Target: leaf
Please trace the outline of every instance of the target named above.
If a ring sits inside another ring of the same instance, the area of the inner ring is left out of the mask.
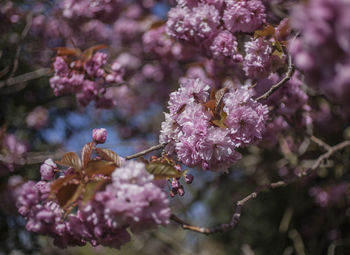
[[[203,106],[212,111],[215,111],[216,104],[216,100],[214,99],[212,99],[208,101],[204,104],[203,105]]]
[[[285,22],[282,23],[282,21],[279,25],[278,34],[278,38],[279,40],[285,38],[289,37],[288,36],[291,32],[289,21]]]
[[[89,162],[94,145],[94,144],[95,143],[91,142],[87,144],[83,147],[82,152],[81,159],[82,157],[82,167],[85,168],[86,168],[88,162]]]
[[[215,106],[216,107],[218,107],[222,102],[224,96],[228,91],[229,89],[225,87],[226,88],[223,88],[217,91],[215,95],[215,101],[216,99]]]
[[[227,114],[222,110],[220,113],[220,117],[219,119],[215,119],[211,121],[212,124],[221,128],[227,128],[226,124],[225,126],[225,121],[227,117]]]
[[[152,162],[146,165],[146,170],[155,177],[155,179],[175,178],[180,178],[183,174],[184,173],[179,171],[171,165],[169,164],[157,162]]]
[[[105,180],[98,180],[89,182],[85,187],[85,190],[82,197],[82,205],[84,205],[90,201],[93,198],[97,191],[99,191],[102,187],[107,181],[107,180],[103,179]]]
[[[120,167],[124,159],[118,155],[118,154],[113,151],[109,149],[105,149],[97,148],[95,150],[98,155],[102,157],[101,158],[107,161],[114,162],[116,165],[116,167]]]
[[[155,22],[151,25],[150,30],[155,29],[156,29],[163,26],[163,24],[164,26],[166,22],[164,21],[157,21]]]
[[[79,183],[79,176],[76,174],[69,174],[69,175],[62,177],[59,178],[52,182],[50,186],[51,193],[54,194],[58,192],[62,187],[71,183],[75,183],[75,184]]]
[[[97,175],[104,175],[109,176],[113,173],[117,166],[114,162],[111,162],[103,160],[92,160],[94,161],[89,161],[85,170],[86,174],[90,177]]]
[[[275,34],[275,28],[271,25],[269,25],[264,28],[265,29],[255,31],[254,36],[254,40],[261,37],[272,36],[276,35]]]
[[[273,45],[276,49],[277,51],[278,49],[278,51],[283,53],[283,47],[279,41],[275,41]]]
[[[107,48],[107,47],[108,46],[100,44],[102,45],[99,45],[93,46],[87,49],[83,52],[82,57],[87,60],[88,59],[90,59],[94,53],[96,51]]]
[[[57,51],[57,56],[69,56],[78,55],[80,54],[80,50],[76,48],[57,47],[52,49]]]
[[[273,55],[277,56],[282,59],[283,57],[283,52],[277,51],[279,50],[275,50],[272,52],[272,56]]]
[[[215,99],[216,92],[215,88],[212,88],[210,94],[210,99],[214,99],[213,100]]]
[[[56,163],[62,165],[62,166],[66,166],[71,167],[77,170],[81,170],[82,164],[81,166],[81,161],[77,154],[73,152],[67,152],[69,153],[64,154],[61,160],[60,161],[56,161]]]
[[[83,184],[76,184],[73,183],[66,185],[59,189],[57,193],[56,192],[56,197],[59,205],[64,209],[68,207],[70,205],[78,200],[83,190]]]

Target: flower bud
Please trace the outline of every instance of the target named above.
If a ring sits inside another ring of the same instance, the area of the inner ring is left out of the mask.
[[[41,165],[40,169],[41,179],[44,180],[49,180],[53,179],[55,174],[53,170],[57,168],[57,166],[50,158],[46,160],[45,160],[43,164]]]
[[[185,192],[182,185],[181,186],[177,191],[178,195],[180,196],[184,196]]]
[[[186,174],[185,177],[185,181],[187,184],[191,184],[192,183],[194,178],[192,174]]]
[[[92,137],[94,142],[102,144],[105,143],[107,136],[107,130],[103,128],[96,128],[98,129],[93,129],[92,133]]]
[[[180,188],[180,184],[181,186],[180,182],[174,179],[175,180],[172,180],[171,184],[172,188],[176,189]]]

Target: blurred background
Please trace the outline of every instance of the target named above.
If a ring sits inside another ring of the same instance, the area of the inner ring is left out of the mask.
[[[145,36],[148,30],[165,24],[168,10],[174,5],[174,1],[138,0],[117,1],[112,12],[88,14],[71,13],[62,5],[62,1],[47,0],[27,1],[12,1],[0,0],[0,166],[0,254],[170,254],[257,254],[350,254],[350,234],[349,149],[341,150],[328,160],[312,175],[288,186],[263,192],[244,206],[240,222],[234,230],[208,236],[184,230],[172,221],[168,226],[132,236],[132,241],[118,250],[90,246],[61,249],[54,247],[50,238],[26,232],[24,219],[20,217],[15,206],[14,190],[26,180],[40,180],[39,166],[47,158],[57,159],[68,151],[79,153],[84,144],[91,140],[91,129],[104,126],[108,132],[107,142],[102,146],[113,150],[123,157],[157,144],[160,129],[170,92],[177,89],[179,77],[188,75],[187,70],[191,67],[193,72],[202,72],[207,64],[201,54],[185,52],[194,50],[190,46],[165,38],[160,49],[169,48],[165,53],[154,50]],[[259,186],[278,180],[289,180],[300,173],[302,165],[310,165],[324,150],[311,141],[309,136],[303,135],[307,128],[312,128],[314,134],[332,145],[350,137],[349,120],[341,105],[332,104],[322,96],[313,95],[310,100],[313,125],[293,130],[288,129],[275,135],[276,142],[270,147],[253,146],[242,150],[243,159],[231,168],[229,173],[222,174],[190,168],[190,173],[195,176],[193,184],[185,186],[185,196],[171,198],[172,211],[186,221],[196,225],[207,226],[229,222],[235,209],[235,202],[252,192]],[[85,49],[98,44],[106,44],[110,60],[117,60],[125,69],[124,83],[113,92],[118,102],[110,109],[98,109],[94,101],[85,106],[78,103],[74,94],[55,96],[48,80],[53,76],[52,62],[56,52],[54,47],[65,47]],[[289,13],[289,7],[299,1],[266,1],[271,21],[278,22]]]

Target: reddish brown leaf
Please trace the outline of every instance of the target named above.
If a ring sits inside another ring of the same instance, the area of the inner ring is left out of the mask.
[[[74,48],[59,47],[55,48],[52,49],[57,51],[57,56],[70,56],[79,55],[80,51],[79,49],[75,48]]]
[[[96,51],[107,48],[107,46],[105,45],[95,45],[97,46],[93,46],[85,50],[82,55],[85,60],[90,59],[94,53]]]
[[[78,184],[70,183],[72,184],[68,184],[60,188],[56,194],[56,197],[59,205],[64,209],[68,207],[70,205],[78,200],[83,190],[83,184]]]
[[[287,38],[288,36],[291,32],[291,31],[290,27],[289,22],[285,22],[281,25],[283,26],[279,25],[278,33],[279,37],[280,38]]]
[[[81,170],[81,161],[77,154],[73,152],[69,152],[65,154],[64,155],[60,161],[56,161],[56,163],[62,165],[62,166],[66,166],[71,167],[79,171]]]
[[[118,154],[113,151],[108,149],[96,148],[95,150],[98,155],[102,157],[101,158],[107,161],[114,162],[118,168],[119,167],[120,167],[124,159],[119,156]]]
[[[90,177],[97,175],[104,175],[109,176],[113,173],[117,166],[114,162],[111,162],[103,160],[95,160],[93,161],[89,161],[85,170],[86,174]]]
[[[166,22],[164,21],[157,21],[155,22],[151,25],[150,30],[152,29],[156,29],[163,26],[163,24],[164,26]]]
[[[50,187],[51,193],[53,193],[54,194],[64,186],[70,183],[75,183],[76,185],[79,181],[79,176],[76,174],[71,174],[57,179],[51,183]]]
[[[216,91],[215,88],[212,88],[210,94],[210,100],[215,100]]]
[[[269,25],[264,28],[265,29],[255,31],[254,35],[254,39],[261,38],[259,37],[274,36],[275,34],[275,28],[273,26]]]
[[[216,101],[215,99],[212,99],[210,100],[204,104],[203,105],[203,106],[212,111],[215,111]]]
[[[83,147],[82,152],[82,157],[81,155],[82,161],[82,166],[84,169],[87,165],[90,159],[91,155],[94,145],[94,144],[95,143],[91,142],[87,144]]]

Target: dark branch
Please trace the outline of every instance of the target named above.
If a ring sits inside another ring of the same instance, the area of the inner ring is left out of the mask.
[[[257,197],[259,193],[265,190],[268,190],[286,186],[287,185],[296,182],[299,178],[286,181],[280,181],[260,186],[253,192],[244,198],[240,200],[236,203],[236,208],[234,212],[230,222],[224,224],[220,224],[216,226],[207,228],[208,227],[201,227],[189,224],[179,218],[175,215],[171,215],[170,219],[179,224],[184,229],[208,235],[211,234],[228,231],[234,229],[237,225],[240,219],[242,209],[247,202],[252,199]],[[323,161],[329,158],[338,151],[350,146],[350,141],[343,141],[343,142],[329,148],[327,152],[319,156],[311,168],[308,169],[301,175],[305,177],[309,175],[321,165]]]
[[[62,156],[66,153],[62,151],[58,151],[54,153],[38,153],[36,152],[30,153],[23,155],[4,155],[0,154],[0,162],[3,162],[8,164],[23,165],[27,165],[34,164],[43,163],[46,159],[51,158],[54,160],[56,160],[62,157]]]
[[[284,78],[277,83],[272,86],[269,90],[259,97],[255,99],[257,100],[255,101],[259,101],[265,99],[266,99],[273,94],[273,93],[287,82],[289,81],[293,74],[295,69],[292,63],[291,56],[289,56],[288,59],[288,69],[286,73]]]
[[[11,86],[16,84],[25,82],[45,76],[49,74],[50,69],[46,68],[42,68],[35,71],[27,73],[11,78],[8,79],[4,81],[0,81],[0,89],[3,87],[7,86]]]
[[[310,139],[312,141],[318,145],[323,148],[327,151],[329,151],[332,147],[320,139],[314,136],[311,136]]]

